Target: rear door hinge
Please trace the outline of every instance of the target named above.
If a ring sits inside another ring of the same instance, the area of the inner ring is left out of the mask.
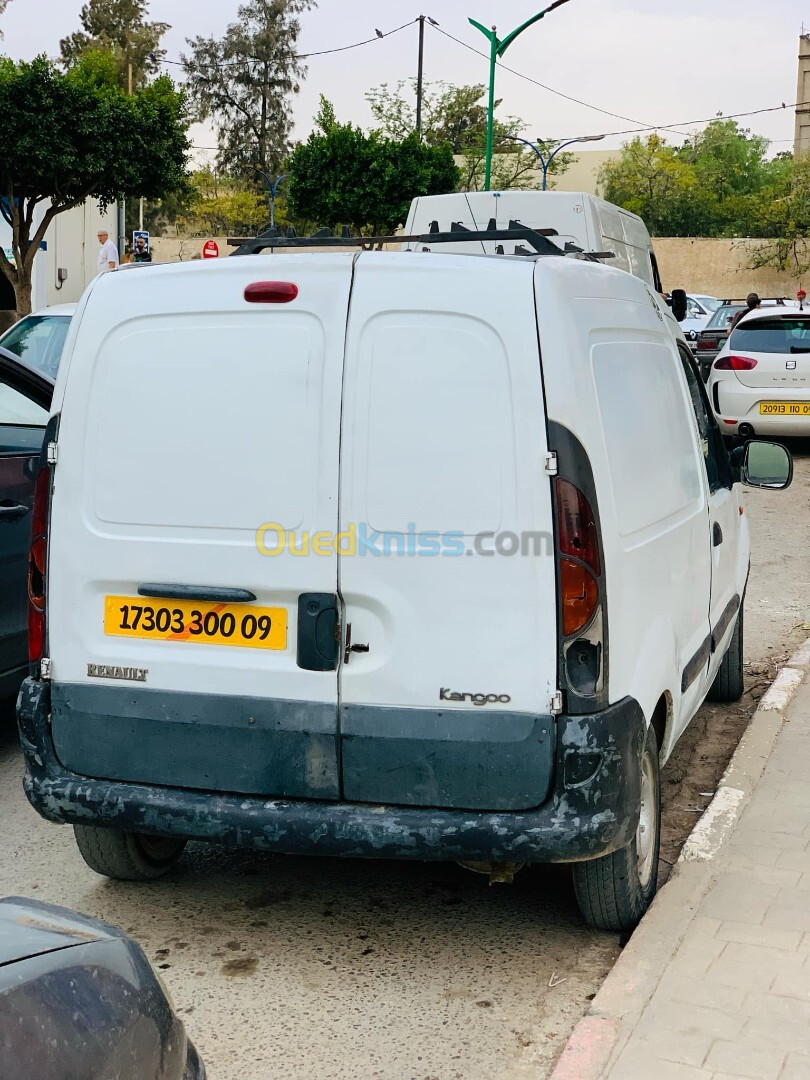
[[[43,657],[40,662],[40,678],[44,681],[49,681],[51,677],[52,662],[50,658],[46,657]]]
[[[49,442],[46,449],[47,463],[52,466],[57,463],[58,453],[58,447],[56,442]]]
[[[558,715],[563,712],[564,704],[562,691],[557,690],[553,695],[551,701],[551,711],[553,715]]]
[[[545,471],[547,475],[552,476],[558,475],[558,457],[556,452],[550,452],[545,455]]]

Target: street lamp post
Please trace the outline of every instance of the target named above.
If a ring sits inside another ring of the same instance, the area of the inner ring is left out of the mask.
[[[550,153],[543,154],[537,145],[528,140],[518,136],[507,135],[503,138],[522,143],[530,147],[538,157],[542,168],[543,175],[542,186],[543,191],[547,191],[549,170],[553,161],[562,150],[569,146],[580,143],[602,141],[605,135],[579,137],[565,141],[559,145]],[[538,144],[545,145],[542,140],[538,139]]]
[[[568,2],[570,0],[557,0],[522,24],[501,41],[497,35],[497,27],[493,26],[490,30],[470,17],[469,22],[486,36],[490,44],[490,63],[485,175],[485,190],[490,190],[491,184],[494,126],[495,92],[496,64],[516,38],[531,26],[542,19],[550,12]]]
[[[270,225],[271,229],[275,228],[276,221],[275,216],[275,207],[278,190],[282,181],[287,178],[287,174],[281,174],[273,181],[267,174],[260,170],[257,170],[258,174],[263,178],[268,187],[270,195],[271,213],[271,220]]]

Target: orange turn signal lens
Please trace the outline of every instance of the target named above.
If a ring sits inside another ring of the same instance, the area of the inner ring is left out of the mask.
[[[560,562],[560,581],[562,604],[562,622],[563,636],[567,638],[580,632],[589,624],[595,613],[599,602],[599,590],[597,582],[592,573],[584,566],[570,559],[562,558]]]

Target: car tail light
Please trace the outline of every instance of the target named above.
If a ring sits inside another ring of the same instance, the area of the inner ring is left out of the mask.
[[[556,485],[558,541],[560,552],[560,581],[563,637],[567,637],[579,633],[593,618],[599,603],[599,588],[597,580],[601,574],[598,530],[594,513],[584,494],[570,482],[558,478]]]
[[[735,355],[727,355],[721,357],[716,361],[714,366],[716,370],[722,370],[745,371],[751,370],[757,366],[757,360],[752,358]]]
[[[567,558],[562,558],[560,564],[560,574],[563,636],[567,638],[577,634],[588,625],[596,612],[599,600],[599,591],[598,584],[592,573],[583,565]]]
[[[601,572],[598,532],[593,511],[584,495],[570,482],[558,478],[556,487],[558,523],[560,549],[563,554],[572,556],[585,562],[597,577]]]
[[[43,655],[45,643],[45,625],[47,541],[50,501],[51,479],[51,468],[47,465],[40,468],[36,478],[32,519],[32,539],[29,553],[28,584],[29,607],[28,622],[29,661],[38,662]]]

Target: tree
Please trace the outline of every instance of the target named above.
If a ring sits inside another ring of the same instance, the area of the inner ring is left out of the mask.
[[[147,22],[148,0],[89,0],[81,10],[80,17],[83,32],[77,32],[60,41],[61,59],[67,70],[73,67],[89,52],[104,50],[112,53],[116,62],[118,85],[128,92],[141,88],[161,70],[159,62],[166,54],[159,47],[160,40],[170,28],[169,24],[161,22]]]
[[[679,147],[671,146],[657,134],[644,139],[637,137],[624,146],[619,157],[603,168],[600,178],[606,197],[643,217],[654,234],[677,236],[759,236],[768,218],[767,208],[772,200],[785,193],[789,184],[790,165],[782,158],[767,160],[768,141],[741,128],[732,120],[717,120],[709,124],[702,132]]]
[[[422,130],[424,142],[430,146],[450,145],[460,167],[458,191],[482,190],[484,184],[487,111],[484,101],[486,87],[482,84],[457,86],[441,81],[425,84],[423,91]],[[526,128],[525,122],[517,115],[496,119],[494,135],[497,151],[493,164],[492,188],[496,190],[523,189],[538,186],[538,159],[529,147],[511,140]],[[416,80],[398,82],[394,89],[385,84],[366,93],[377,128],[387,137],[401,141],[416,129],[415,101]],[[570,165],[574,155],[562,153],[555,158],[550,171],[551,177],[561,175]]]
[[[416,196],[447,193],[456,189],[458,173],[449,144],[438,147],[420,144],[414,132],[399,142],[375,131],[368,134],[350,123],[340,124],[336,119],[331,104],[322,97],[315,130],[306,142],[295,149],[288,162],[290,210],[292,214],[332,227],[345,224],[359,231],[370,230],[372,234],[390,233],[405,222],[412,199]]]
[[[266,173],[276,171],[289,150],[292,125],[290,96],[298,92],[306,70],[295,51],[301,27],[297,16],[316,6],[316,0],[250,0],[238,8],[238,21],[228,27],[222,40],[198,37],[188,41],[192,53],[182,58],[188,82],[188,90],[199,121],[214,120],[219,148],[217,163],[220,171],[254,182],[259,170]]]
[[[761,231],[757,235],[768,238],[763,242],[749,248],[751,269],[769,268],[802,276],[810,272],[810,249],[807,244],[810,233],[810,157],[805,154],[794,160],[786,155],[772,163],[780,169],[779,186],[772,187],[763,192]]]
[[[118,87],[116,61],[109,53],[90,53],[64,74],[43,56],[29,63],[0,58],[0,113],[3,117],[3,152],[0,156],[0,212],[12,231],[12,262],[0,247],[0,270],[14,287],[18,317],[31,311],[31,277],[34,258],[54,217],[93,197],[104,209],[121,197],[142,195],[156,199],[185,186],[187,149],[185,100],[166,76],[129,96]]]
[[[0,16],[4,13],[7,6],[9,0],[0,0]],[[3,36],[2,31],[0,31],[0,40]]]
[[[192,194],[187,212],[180,218],[180,226],[183,232],[190,235],[232,235],[257,234],[267,223],[269,215],[266,194],[260,194],[240,182],[227,177],[220,177],[209,169],[198,171],[191,176]],[[283,206],[276,209],[283,218]]]

